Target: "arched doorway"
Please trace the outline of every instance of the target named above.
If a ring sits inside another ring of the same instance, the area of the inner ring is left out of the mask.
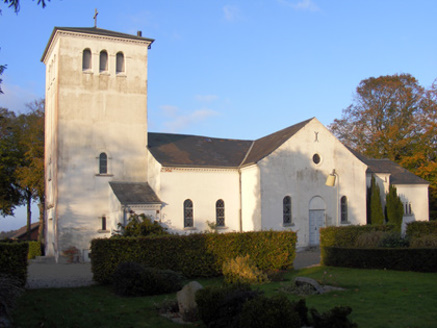
[[[325,226],[325,222],[326,216],[325,214],[326,210],[326,205],[324,200],[319,196],[315,196],[310,200],[309,207],[309,242],[310,246],[314,246],[319,245],[320,233],[320,228]]]

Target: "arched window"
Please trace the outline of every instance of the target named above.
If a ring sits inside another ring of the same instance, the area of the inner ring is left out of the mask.
[[[286,196],[283,200],[283,223],[284,225],[293,223],[292,222],[292,209],[291,198],[290,196]]]
[[[342,196],[340,201],[341,213],[341,223],[347,223],[348,221],[348,211],[347,198],[346,196]]]
[[[194,227],[193,226],[193,202],[189,199],[188,199],[184,201],[184,228]]]
[[[104,72],[108,71],[108,53],[104,50],[103,49],[100,53],[100,72]]]
[[[103,152],[99,156],[99,174],[107,174],[108,172],[108,161],[107,154]]]
[[[221,199],[216,202],[216,226],[219,227],[224,227],[225,225],[225,212],[224,201]]]
[[[117,74],[126,72],[125,71],[125,67],[124,54],[122,52],[118,52],[116,55],[116,72]]]
[[[83,71],[91,70],[92,67],[91,62],[92,64],[91,57],[91,50],[87,48],[83,50],[83,54],[82,67]]]

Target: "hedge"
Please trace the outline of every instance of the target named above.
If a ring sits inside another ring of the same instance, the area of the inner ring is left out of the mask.
[[[406,233],[406,235],[410,238],[416,238],[420,237],[424,235],[432,234],[436,234],[437,236],[437,221],[415,221],[407,224]]]
[[[177,235],[131,238],[94,239],[91,244],[91,254],[93,278],[100,283],[110,283],[114,270],[120,262],[137,262],[149,267],[154,267],[160,269],[169,269],[182,273],[186,278],[197,277],[210,277],[220,275],[223,263],[228,259],[249,254],[254,263],[263,271],[271,271],[292,268],[295,255],[295,249],[297,238],[296,233],[289,231],[263,231],[259,232],[234,233],[218,234],[213,233],[205,234],[193,234],[185,236]]]
[[[28,259],[33,259],[37,256],[41,256],[42,254],[41,247],[41,243],[37,241],[29,241],[28,244],[29,244]]]
[[[5,274],[10,275],[18,279],[24,287],[27,279],[27,266],[28,264],[27,259],[29,247],[29,243],[0,243],[0,274]]]
[[[373,248],[373,249],[334,247],[321,247],[321,253],[322,263],[327,266],[345,267],[367,269],[383,269],[405,271],[432,272],[437,272],[437,249],[407,248]]]
[[[355,225],[345,226],[338,227],[334,226],[326,227],[320,229],[320,246],[323,247],[350,247],[355,245],[357,239],[361,234],[374,231],[392,231],[395,227],[392,225],[365,225],[361,226]]]

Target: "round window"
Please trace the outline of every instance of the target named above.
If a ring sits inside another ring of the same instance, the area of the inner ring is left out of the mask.
[[[321,160],[320,155],[316,153],[316,154],[313,155],[312,159],[315,164],[319,164]]]

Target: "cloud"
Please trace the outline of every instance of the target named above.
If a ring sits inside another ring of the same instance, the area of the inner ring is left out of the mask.
[[[218,100],[219,97],[216,95],[196,95],[195,98],[198,102],[206,103],[210,103],[215,101]]]
[[[236,6],[229,5],[225,5],[223,8],[223,12],[224,14],[225,20],[230,21],[236,21],[240,20],[241,17],[239,8]]]
[[[301,0],[297,2],[292,2],[285,0],[278,0],[281,4],[285,5],[294,9],[294,10],[305,11],[315,12],[320,11],[320,8],[311,0]]]
[[[177,107],[168,105],[160,106],[164,113],[164,114],[170,119],[162,123],[165,129],[171,132],[177,132],[182,130],[195,124],[199,124],[201,122],[206,120],[211,117],[218,115],[216,111],[206,108],[197,110],[187,113],[181,113]]]

